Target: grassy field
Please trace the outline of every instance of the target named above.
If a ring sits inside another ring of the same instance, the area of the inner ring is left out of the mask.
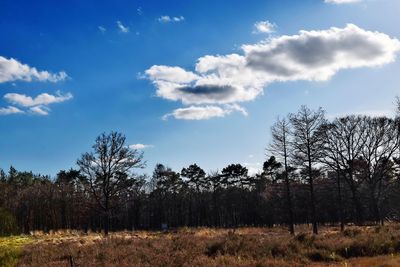
[[[34,241],[31,237],[22,236],[18,236],[16,237],[7,237],[0,238],[0,266],[15,266],[17,263],[22,251],[23,247]]]
[[[336,227],[327,227],[321,228],[321,234],[317,236],[309,235],[310,230],[305,226],[297,228],[298,234],[294,237],[290,236],[284,228],[243,228],[234,230],[199,228],[201,229],[180,229],[176,231],[164,232],[148,232],[142,231],[113,233],[107,238],[95,233],[84,234],[74,231],[65,231],[46,234],[37,233],[29,237],[13,237],[0,239],[0,266],[150,266],[274,266],[400,266],[400,224],[381,227],[376,226],[366,227],[348,227],[344,233],[340,233]]]

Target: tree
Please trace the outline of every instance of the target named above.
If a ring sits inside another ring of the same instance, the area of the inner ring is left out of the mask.
[[[324,126],[322,131],[324,136],[323,154],[321,158],[321,162],[329,167],[337,173],[338,190],[341,190],[340,181],[343,178],[349,187],[356,216],[356,222],[360,224],[363,220],[362,211],[362,207],[359,193],[359,189],[363,182],[364,178],[359,174],[360,166],[359,161],[365,142],[365,117],[352,115],[335,119],[333,122]]]
[[[241,188],[244,188],[244,186],[249,185],[248,169],[240,164],[230,164],[222,170],[221,174],[222,176],[221,183],[227,187],[240,185]]]
[[[189,216],[189,225],[193,225],[193,214],[195,214],[196,227],[199,225],[204,214],[201,214],[202,209],[203,205],[203,199],[201,193],[201,189],[207,189],[209,183],[207,179],[206,180],[206,175],[205,171],[196,164],[193,164],[188,167],[181,170],[181,176],[186,178],[187,180],[185,181],[189,187]],[[193,201],[193,189],[195,190],[195,201]]]
[[[77,211],[75,211],[74,207],[77,201],[76,198],[76,188],[77,184],[81,178],[80,172],[77,170],[71,169],[68,171],[62,170],[57,173],[56,179],[54,184],[56,187],[59,195],[60,211],[61,223],[61,227],[64,229],[70,228],[73,223],[73,218],[75,214],[76,216]],[[84,203],[80,203],[82,209],[82,204]]]
[[[292,235],[294,235],[294,225],[293,210],[292,205],[289,175],[288,156],[289,155],[288,151],[290,143],[290,126],[289,122],[284,119],[278,119],[276,123],[272,126],[271,130],[272,136],[272,141],[269,148],[270,153],[274,154],[278,156],[280,160],[284,162],[284,174],[286,194],[286,198],[289,221],[288,220],[289,226],[289,230]]]
[[[0,207],[0,236],[6,236],[16,234],[18,233],[17,223],[15,217],[8,211],[3,208]]]
[[[302,169],[305,170],[308,176],[308,180],[310,195],[311,213],[313,229],[313,234],[318,234],[318,230],[316,214],[316,205],[313,178],[313,166],[318,162],[321,155],[321,149],[323,141],[322,135],[320,133],[320,127],[325,123],[324,112],[321,107],[316,111],[311,110],[305,106],[301,106],[301,107],[297,114],[289,114],[290,121],[293,127],[293,137],[292,148],[293,146],[292,157],[294,163]]]
[[[123,191],[134,183],[134,176],[132,172],[133,168],[142,168],[145,164],[143,161],[143,153],[140,153],[136,150],[129,148],[126,144],[126,138],[123,134],[116,132],[112,132],[108,134],[104,133],[97,137],[95,143],[92,147],[94,151],[83,154],[77,163],[83,176],[83,182],[88,190],[94,198],[97,207],[102,211],[104,216],[103,229],[106,235],[108,235],[110,224],[111,211],[115,208],[118,203],[118,197]]]
[[[394,120],[384,117],[375,118],[365,117],[364,121],[365,123],[364,145],[361,154],[362,154],[362,158],[365,162],[365,179],[368,186],[371,206],[376,222],[382,222],[380,204],[381,200],[385,197],[384,190],[391,181],[391,169],[392,163],[391,159],[399,147],[398,136],[399,135],[397,126]]]
[[[187,168],[183,168],[181,171],[181,176],[188,178],[187,182],[189,186],[195,188],[196,192],[200,192],[201,187],[207,187],[207,181],[205,178],[206,174],[205,171],[196,164],[192,164]]]
[[[154,207],[154,213],[152,213],[152,225],[158,229],[162,224],[167,223],[171,226],[176,226],[182,218],[182,211],[180,206],[181,202],[181,197],[180,193],[184,185],[179,173],[175,172],[171,168],[167,167],[162,164],[157,164],[153,172],[151,183],[154,189],[150,196],[155,200]]]
[[[6,174],[3,169],[0,168],[0,182],[6,183],[5,182],[7,181],[7,177]]]

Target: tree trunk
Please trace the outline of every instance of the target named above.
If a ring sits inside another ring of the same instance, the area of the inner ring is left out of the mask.
[[[312,163],[310,153],[311,153],[310,149],[310,145],[307,145],[308,159],[308,168],[309,182],[310,192],[312,220],[313,234],[318,234],[318,228],[316,214],[315,200],[314,191],[312,169]]]
[[[292,207],[291,198],[290,184],[288,170],[287,162],[286,147],[286,143],[284,146],[284,155],[285,173],[285,179],[287,198],[287,205],[289,216],[289,230],[291,235],[293,235],[295,234],[294,227],[294,219]]]
[[[343,210],[343,206],[341,192],[340,174],[339,170],[337,170],[337,184],[338,196],[339,212],[340,228],[342,233],[344,230],[344,225]]]
[[[109,232],[110,224],[110,218],[109,211],[107,211],[105,212],[104,221],[104,232],[105,236],[108,236]]]

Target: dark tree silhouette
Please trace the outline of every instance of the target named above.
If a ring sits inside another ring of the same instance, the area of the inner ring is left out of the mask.
[[[190,187],[195,188],[196,192],[200,192],[200,189],[205,188],[208,186],[208,181],[205,179],[206,175],[205,171],[202,169],[196,164],[192,164],[187,168],[183,168],[181,171],[181,176],[187,178],[187,183],[188,183]]]
[[[288,160],[290,145],[291,130],[289,122],[284,119],[278,119],[276,123],[271,127],[272,137],[272,141],[268,150],[272,155],[276,155],[284,164],[284,173],[286,193],[286,198],[288,214],[289,219],[288,220],[290,234],[294,235],[294,219],[293,214],[292,199],[290,187],[289,171]]]
[[[313,167],[319,160],[321,156],[323,137],[319,131],[320,127],[325,123],[324,112],[321,108],[316,111],[312,111],[307,106],[302,106],[297,114],[290,114],[290,121],[293,127],[293,146],[292,157],[296,165],[305,170],[308,176],[310,195],[311,214],[314,234],[318,234],[316,207],[313,176]]]
[[[77,162],[83,177],[82,181],[87,189],[92,195],[99,209],[104,214],[104,223],[103,228],[106,236],[108,236],[110,219],[112,210],[118,205],[119,195],[127,188],[131,186],[134,182],[132,171],[133,168],[140,168],[144,166],[143,158],[143,154],[128,147],[126,143],[126,139],[123,134],[116,132],[112,132],[108,134],[104,133],[97,137],[95,143],[92,147],[93,151],[88,153],[84,153]]]
[[[142,154],[125,146],[125,137],[118,133],[102,134],[97,139],[92,152],[83,154],[78,161],[79,170],[60,171],[54,178],[10,168],[9,172],[0,171],[0,225],[11,225],[9,229],[0,234],[9,234],[14,231],[28,233],[34,230],[48,231],[66,228],[99,231],[135,229],[158,229],[165,223],[171,228],[187,226],[229,227],[256,226],[270,227],[287,223],[292,233],[292,224],[312,223],[314,233],[318,232],[318,225],[341,223],[342,230],[347,222],[360,224],[369,223],[382,223],[386,220],[400,221],[400,120],[398,115],[393,119],[388,117],[374,118],[367,116],[347,116],[326,122],[322,110],[313,111],[303,106],[297,114],[291,114],[288,121],[278,120],[272,128],[272,138],[262,172],[250,176],[246,167],[239,164],[230,164],[221,171],[212,171],[207,175],[196,163],[186,167],[179,173],[161,164],[157,164],[151,177],[134,175],[134,169],[143,166]]]
[[[390,169],[392,164],[390,160],[397,150],[399,146],[398,139],[398,128],[394,120],[383,117],[377,118],[366,118],[363,120],[365,124],[364,145],[361,154],[362,154],[362,158],[365,162],[365,179],[369,190],[370,204],[374,214],[375,220],[383,223],[381,216],[381,204],[382,198],[385,198],[385,189],[391,181]]]

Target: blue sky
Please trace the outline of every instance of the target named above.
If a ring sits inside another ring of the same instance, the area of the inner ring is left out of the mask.
[[[314,108],[322,106],[330,117],[349,113],[390,114],[394,108],[394,97],[400,93],[400,63],[396,59],[399,49],[400,30],[399,23],[400,2],[396,0],[361,0],[354,3],[326,3],[322,0],[284,1],[182,1],[29,1],[1,0],[0,8],[0,167],[7,170],[11,164],[18,169],[54,175],[61,169],[75,167],[76,159],[84,152],[88,151],[97,135],[113,130],[121,131],[126,135],[129,144],[145,144],[144,155],[147,162],[146,172],[151,172],[158,161],[177,170],[195,162],[208,171],[222,168],[230,163],[243,163],[254,171],[265,159],[265,150],[270,138],[270,127],[277,117],[296,111],[302,103]],[[248,51],[243,50],[242,45],[247,45]]]

